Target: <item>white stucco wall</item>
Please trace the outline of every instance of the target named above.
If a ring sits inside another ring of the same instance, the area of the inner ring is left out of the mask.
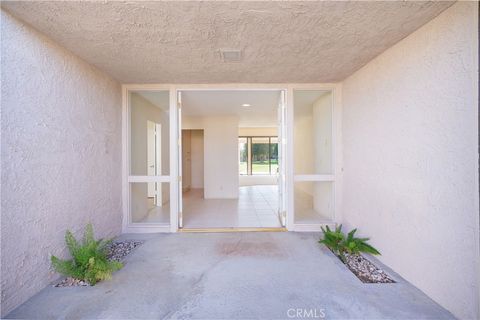
[[[460,2],[448,9],[436,18],[370,62],[343,83],[343,221],[349,228],[358,227],[362,235],[370,236],[372,244],[382,252],[380,259],[458,317],[465,319],[479,319],[479,248],[478,165],[477,40],[477,2]]]
[[[92,222],[98,237],[110,237],[119,233],[121,228],[121,92],[119,84],[107,76],[3,11],[1,15],[1,114],[1,186],[2,190],[1,211],[1,296],[2,316],[59,276],[50,271],[50,254],[66,256],[64,241],[65,230],[69,229],[79,236],[88,222]]]

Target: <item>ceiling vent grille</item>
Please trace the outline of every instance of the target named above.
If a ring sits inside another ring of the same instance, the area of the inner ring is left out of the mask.
[[[237,49],[221,49],[220,52],[221,58],[223,62],[239,62],[242,60],[243,56],[242,51]]]

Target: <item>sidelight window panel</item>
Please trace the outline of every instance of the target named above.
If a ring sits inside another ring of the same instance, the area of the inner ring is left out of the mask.
[[[170,220],[170,205],[169,201],[170,199],[169,195],[170,195],[169,183],[157,182],[151,182],[145,183],[142,182],[138,183],[129,183],[130,195],[130,203],[131,223],[151,223],[168,224]]]
[[[169,91],[129,91],[130,122],[129,127],[130,135],[129,140],[130,148],[130,175],[145,176],[154,176],[169,175],[169,156],[170,152],[169,139],[170,141],[169,127],[170,120],[169,113]]]
[[[296,90],[294,93],[294,154],[295,174],[333,174],[333,138],[332,134],[333,112],[333,97],[331,91],[317,90]]]

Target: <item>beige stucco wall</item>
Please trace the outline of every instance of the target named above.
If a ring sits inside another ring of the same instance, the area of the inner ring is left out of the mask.
[[[383,253],[380,259],[458,317],[465,319],[479,318],[479,273],[478,138],[477,23],[477,2],[459,2],[369,63],[346,80],[343,85],[343,221],[349,228],[358,227],[362,235],[372,236],[371,242]]]
[[[1,296],[2,316],[44,287],[58,276],[50,271],[50,254],[65,256],[64,233],[67,228],[79,235],[87,223],[92,221],[97,236],[110,237],[120,233],[121,225],[121,91],[118,83],[3,11],[1,15],[1,167],[1,187],[2,191],[1,212]]]

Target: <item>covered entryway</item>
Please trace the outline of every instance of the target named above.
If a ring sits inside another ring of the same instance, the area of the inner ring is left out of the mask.
[[[126,177],[124,193],[124,230],[130,232],[221,231],[281,230],[316,231],[322,225],[335,223],[335,190],[338,186],[334,179],[339,166],[336,160],[336,86],[314,85],[274,85],[262,87],[243,85],[211,85],[198,88],[192,86],[124,85],[124,131],[127,143],[124,156]]]

